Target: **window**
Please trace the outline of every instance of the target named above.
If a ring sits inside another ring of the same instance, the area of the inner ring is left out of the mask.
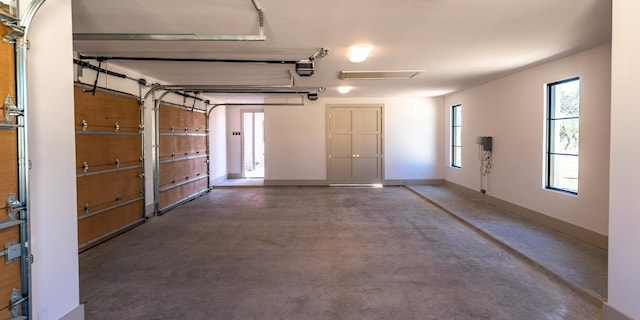
[[[579,118],[580,96],[580,81],[578,77],[547,84],[547,145],[546,188],[574,194],[578,194],[579,150]]]
[[[461,105],[456,105],[451,107],[451,166],[459,168],[461,167],[461,151],[462,147],[461,142],[462,107]]]

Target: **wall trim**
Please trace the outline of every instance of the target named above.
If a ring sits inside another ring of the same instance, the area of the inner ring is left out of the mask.
[[[227,179],[242,179],[243,177],[241,173],[231,173],[227,174]]]
[[[418,185],[441,185],[445,182],[444,181],[443,179],[387,179],[389,180],[384,180],[383,185],[386,186],[397,186]]]
[[[634,320],[633,318],[616,309],[608,303],[605,302],[603,305],[602,315],[602,319],[605,320]]]
[[[211,187],[222,182],[226,181],[228,179],[228,175],[225,174],[225,175],[220,176],[216,178],[211,179],[210,182],[210,186],[208,187]]]
[[[61,318],[60,320],[83,320],[85,319],[84,314],[85,316],[84,308],[84,304],[80,304],[80,305],[70,312]]]
[[[445,180],[444,185],[475,197],[479,197],[489,203],[507,210],[515,214],[535,221],[541,224],[591,244],[608,251],[608,236],[604,235],[558,219],[547,215],[498,198],[488,195],[482,193],[447,180]]]
[[[270,180],[264,179],[264,186],[328,186],[327,180],[292,180],[268,179]]]

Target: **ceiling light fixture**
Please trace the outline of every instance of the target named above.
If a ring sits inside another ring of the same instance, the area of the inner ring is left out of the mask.
[[[342,94],[347,94],[345,93],[351,92],[349,91],[353,88],[350,86],[342,86],[338,87],[338,92]]]
[[[349,61],[356,63],[362,62],[366,60],[373,47],[372,45],[353,45],[355,46],[351,46],[349,53]]]

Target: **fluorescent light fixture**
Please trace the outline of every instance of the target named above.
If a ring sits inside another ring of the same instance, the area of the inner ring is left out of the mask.
[[[338,87],[338,92],[342,94],[347,94],[345,93],[351,92],[349,91],[353,88],[350,86],[342,86]]]
[[[349,54],[349,61],[356,63],[362,62],[366,60],[373,46],[371,45],[353,45],[355,46],[351,46]]]

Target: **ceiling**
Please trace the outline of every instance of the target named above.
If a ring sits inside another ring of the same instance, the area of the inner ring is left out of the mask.
[[[86,55],[117,57],[191,58],[206,59],[279,60],[296,61],[306,59],[321,48],[330,49],[329,55],[315,60],[315,74],[310,77],[295,76],[295,87],[326,87],[322,97],[438,96],[473,86],[558,57],[564,56],[611,41],[611,0],[373,0],[363,1],[331,0],[316,1],[300,0],[254,0],[264,13],[264,41],[150,41],[74,40],[74,51]],[[166,0],[111,0],[107,1],[73,0],[73,34],[194,34],[200,36],[235,35],[259,35],[260,25],[257,12],[251,0],[170,1]],[[284,86],[290,84],[291,64],[272,64],[201,62],[174,62],[109,60],[109,64],[116,64],[158,79],[167,84],[193,85]],[[404,80],[340,80],[340,71],[423,70],[418,76]],[[360,63],[348,62],[347,55],[349,46],[354,44],[370,44],[374,47],[367,61]],[[346,95],[337,92],[337,86],[351,85],[354,89]]]

